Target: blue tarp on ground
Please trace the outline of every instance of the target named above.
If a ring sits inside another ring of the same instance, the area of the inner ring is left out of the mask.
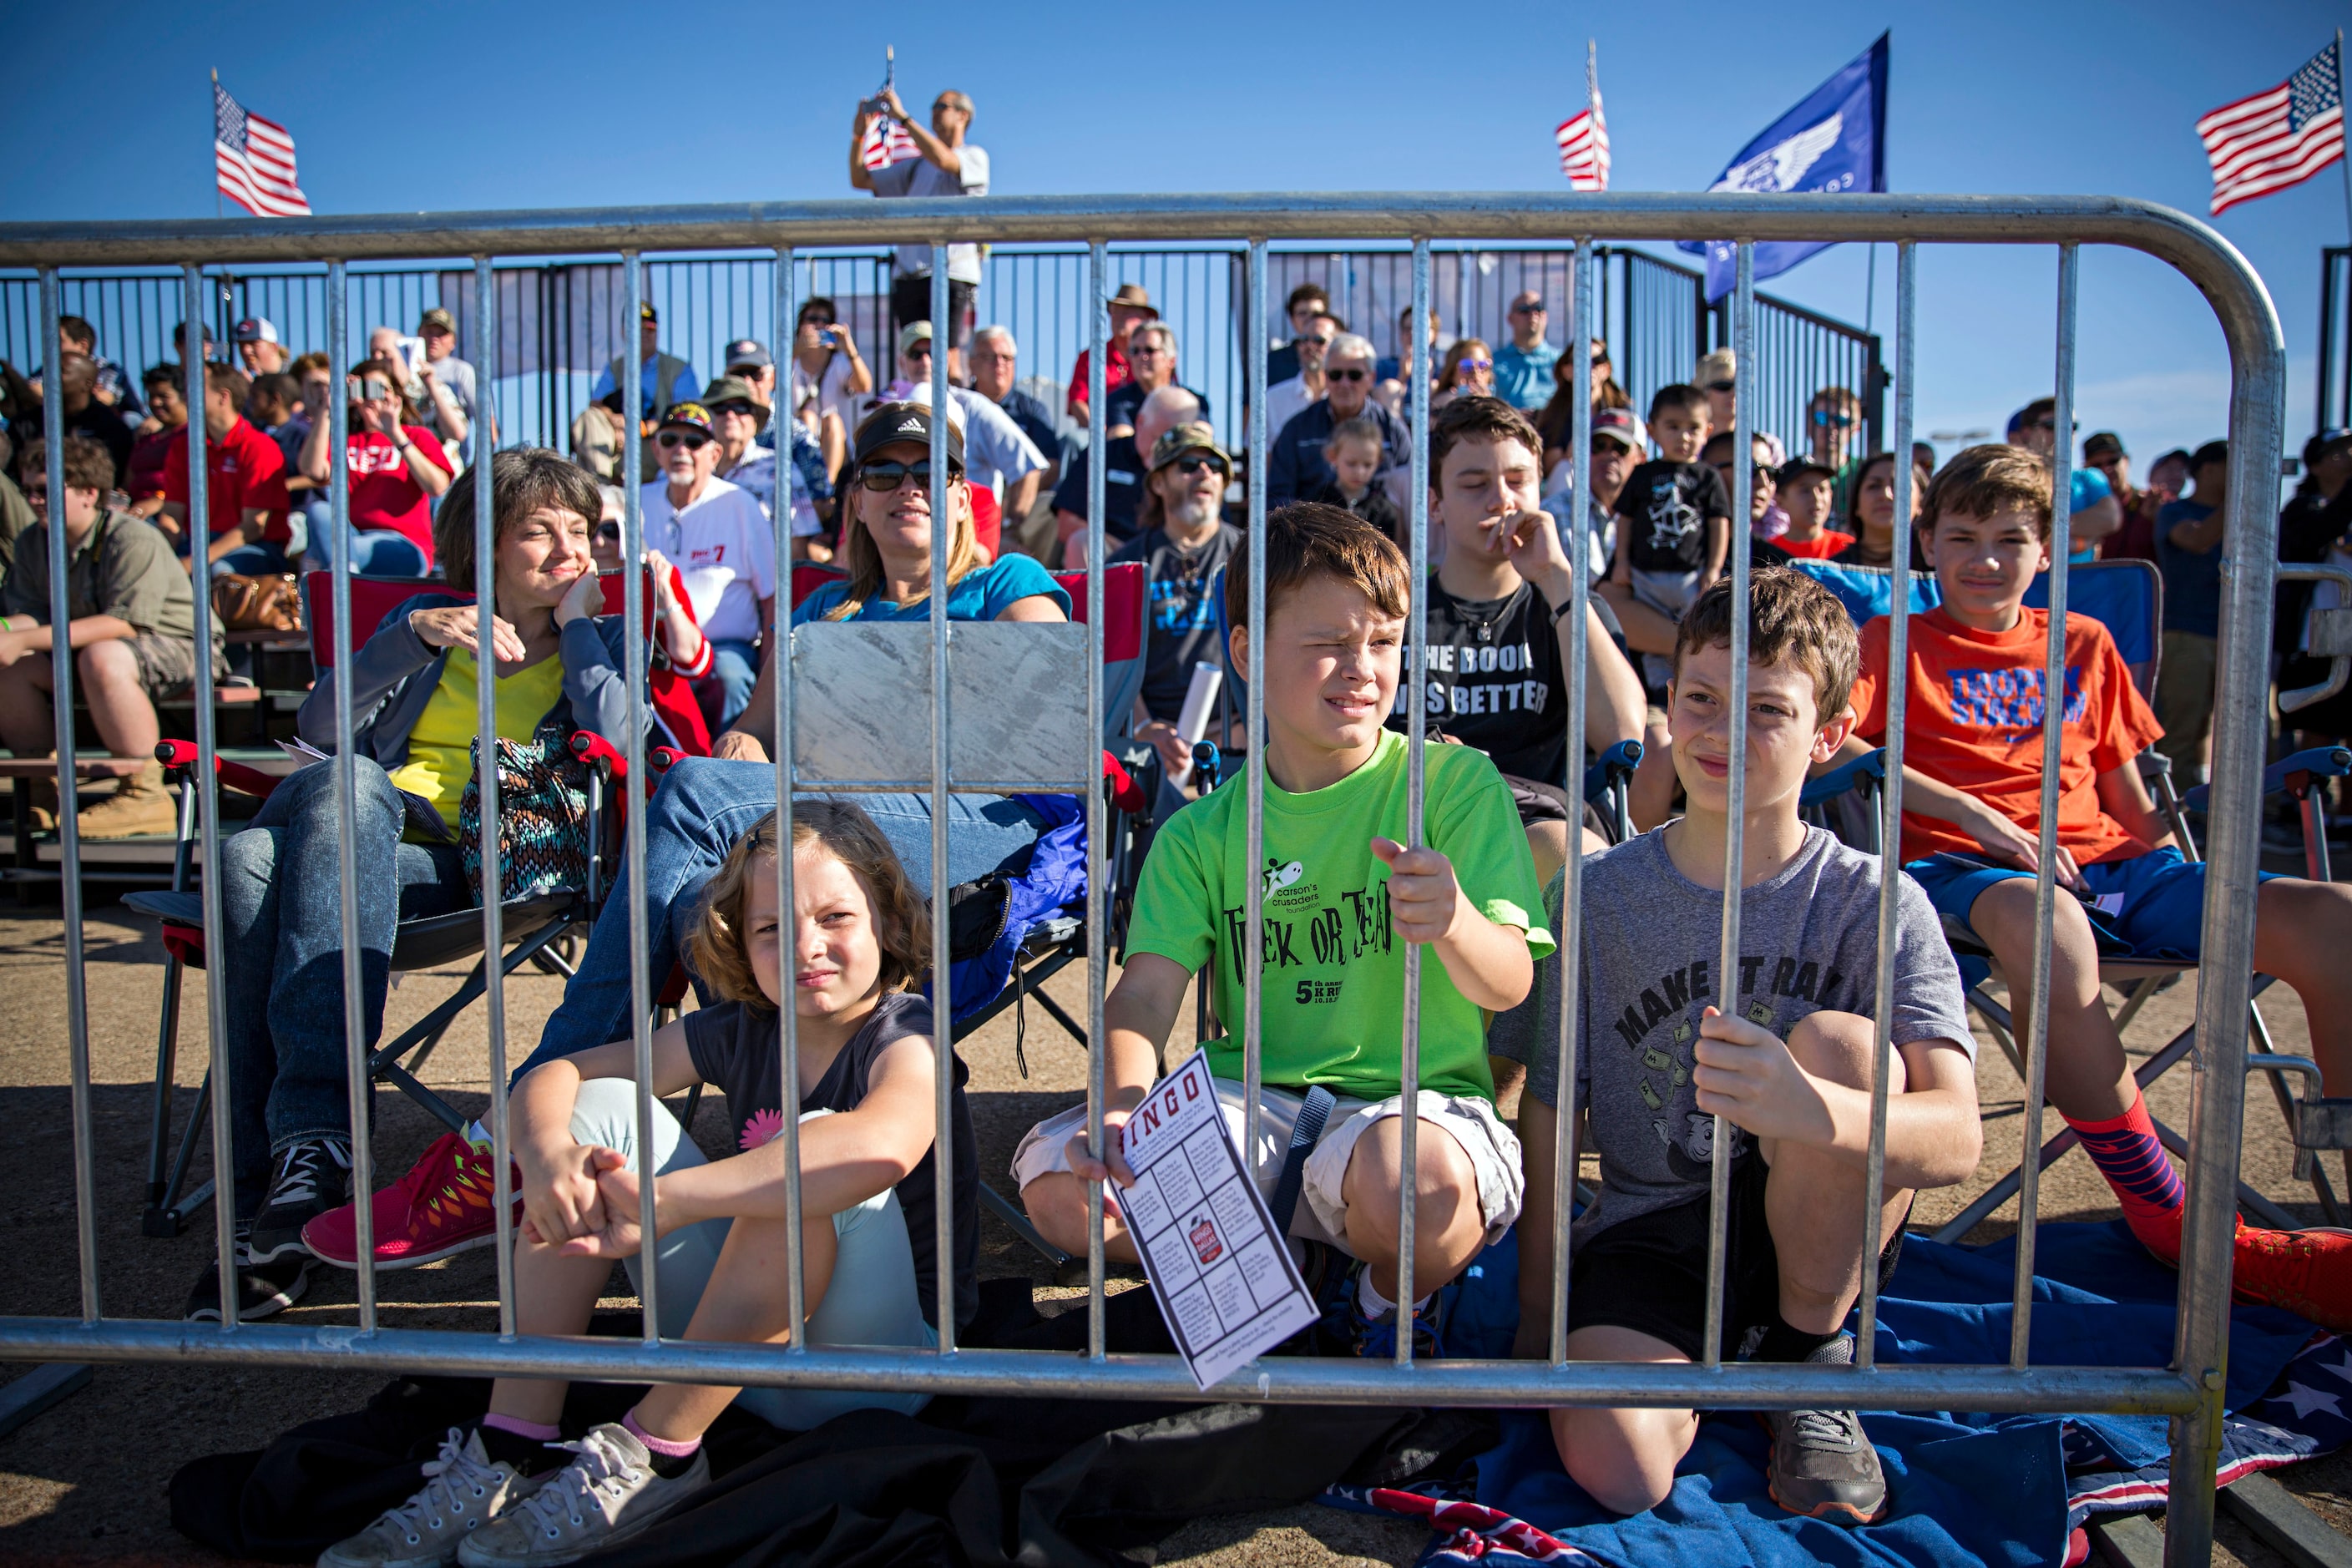
[[[1887,1474],[1892,1509],[1885,1523],[1859,1530],[1790,1516],[1769,1500],[1763,1475],[1769,1440],[1752,1414],[1708,1415],[1665,1503],[1631,1520],[1610,1517],[1565,1476],[1539,1414],[1507,1414],[1502,1439],[1453,1497],[1350,1491],[1330,1500],[1426,1517],[1441,1533],[1424,1562],[1573,1563],[1703,1568],[1831,1563],[1924,1565],[2063,1563],[2072,1531],[2093,1512],[2145,1508],[2161,1500],[2168,1451],[2163,1417],[1865,1413],[1864,1425]],[[2032,1358],[2042,1364],[2161,1366],[2170,1358],[2176,1276],[2147,1256],[2120,1223],[2040,1226]],[[2328,1451],[2352,1437],[2352,1350],[2294,1315],[2274,1309],[2241,1307],[2233,1313],[2229,1403],[2232,1414],[2222,1478]],[[2009,1355],[2011,1242],[1971,1249],[1911,1237],[1880,1306],[1880,1363],[2003,1363]],[[1516,1256],[1507,1241],[1484,1259],[1476,1297],[1515,1300]],[[1494,1301],[1473,1314],[1486,1330],[1456,1353],[1493,1354]]]

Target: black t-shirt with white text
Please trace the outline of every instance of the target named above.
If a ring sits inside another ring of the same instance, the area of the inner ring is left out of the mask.
[[[1528,583],[1500,601],[1466,601],[1454,596],[1433,575],[1427,584],[1426,614],[1430,644],[1426,726],[1486,753],[1502,773],[1558,785],[1565,777],[1568,697],[1551,605]],[[1408,654],[1389,727],[1403,732],[1408,723],[1411,661]],[[1606,603],[1594,594],[1589,600],[1611,638],[1622,647],[1622,634]]]
[[[780,1131],[781,1063],[777,1014],[730,1001],[686,1014],[681,1021],[697,1075],[723,1093],[738,1151],[760,1147]],[[801,1100],[799,1110],[853,1110],[868,1092],[872,1066],[886,1047],[906,1037],[930,1036],[933,1016],[929,1000],[917,993],[895,992],[883,994],[868,1020],[840,1051],[817,1084]],[[969,1071],[960,1057],[956,1059],[951,1116],[955,1246],[955,1295],[959,1322],[968,1322],[977,1312],[978,1161],[965,1089]],[[908,1236],[924,1319],[937,1328],[935,1143],[896,1189]]]
[[[1172,722],[1179,719],[1196,662],[1220,663],[1216,632],[1218,607],[1210,595],[1213,581],[1243,547],[1244,536],[1241,530],[1221,523],[1212,536],[1193,550],[1181,547],[1158,527],[1136,537],[1108,556],[1108,564],[1142,563],[1147,568],[1150,626],[1141,697],[1152,718]]]
[[[1627,539],[1629,564],[1636,570],[1670,573],[1705,570],[1707,554],[1706,521],[1730,518],[1730,501],[1720,474],[1706,465],[1657,459],[1639,465],[1621,489],[1614,510],[1632,524]]]

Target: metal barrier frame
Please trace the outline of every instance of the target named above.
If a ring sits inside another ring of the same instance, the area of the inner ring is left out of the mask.
[[[2175,1420],[2166,1560],[2200,1563],[2209,1553],[2228,1344],[2231,1265],[2251,973],[2284,365],[2281,328],[2263,285],[2238,251],[2206,225],[2176,211],[2117,197],[1261,195],[819,203],[194,223],[25,224],[0,226],[0,264],[39,268],[47,341],[54,342],[59,267],[177,263],[184,268],[190,378],[200,378],[203,263],[326,259],[339,286],[352,259],[471,258],[478,304],[488,304],[491,255],[618,250],[633,318],[646,251],[771,247],[777,255],[777,359],[788,350],[793,247],[908,242],[932,246],[934,317],[945,310],[948,242],[1088,241],[1094,377],[1102,375],[1108,241],[1247,241],[1251,473],[1264,473],[1267,241],[1345,237],[1411,242],[1414,308],[1428,310],[1431,237],[1576,243],[1568,342],[1586,336],[1596,240],[1734,238],[1734,346],[1753,363],[1753,244],[1781,239],[1897,243],[1896,450],[1913,435],[1916,245],[2049,244],[2059,249],[2057,394],[2062,422],[2072,399],[2078,246],[2107,243],[2151,254],[2187,276],[2210,301],[2230,345],[2231,464],[2194,1094],[2189,1131],[2189,1187],[2173,1362],[2167,1369],[2029,1365],[2035,1117],[2029,1117],[2011,1365],[1879,1365],[1867,1333],[1853,1368],[1722,1363],[1715,1347],[1696,1364],[1571,1363],[1565,1359],[1568,1246],[1556,1248],[1550,1363],[1413,1362],[1410,1325],[1400,1325],[1396,1362],[1266,1359],[1209,1391],[1210,1400],[1508,1405],[1584,1404],[1750,1408],[1842,1407],[2164,1413]],[[0,1319],[0,1357],[23,1360],[175,1361],[922,1392],[1200,1398],[1176,1359],[1105,1353],[1100,1188],[1090,1193],[1089,1351],[1083,1355],[956,1348],[950,1270],[941,1269],[938,1351],[853,1351],[662,1341],[651,1269],[646,1271],[644,1343],[518,1337],[514,1328],[504,1155],[499,1167],[500,1331],[495,1335],[379,1328],[365,1261],[356,1329],[108,1320],[99,1293],[78,840],[70,813],[60,819],[82,1317]],[[1748,621],[1736,616],[1723,973],[1738,958]],[[355,1128],[369,1093],[360,1053],[351,747],[341,747],[346,999]],[[931,574],[933,800],[955,790],[947,755],[946,531],[934,529]],[[630,907],[640,1147],[651,1161],[646,910]],[[210,663],[198,658],[196,712],[205,865],[220,863]],[[1428,386],[1414,378],[1413,617],[1426,591]],[[1101,700],[1102,475],[1088,500],[1089,715]],[[940,1029],[939,1258],[951,1259],[950,1029]],[[1263,886],[1249,879],[1245,1080],[1257,1086]],[[1721,1321],[1729,1142],[1717,1120],[1709,1331]],[[1884,1170],[1889,1014],[1882,975],[1869,1172]],[[1088,909],[1088,1020],[1099,1041],[1107,960],[1100,899]],[[934,965],[946,966],[946,816],[933,812]],[[645,640],[631,637],[629,768],[643,778]],[[2055,460],[2052,608],[2064,606],[2066,453]],[[1417,1082],[1418,949],[1405,950],[1404,1092]],[[1881,932],[1891,917],[1902,775],[1885,792]],[[58,752],[70,769],[72,657],[61,641],[54,655]],[[625,442],[625,556],[642,549],[637,442]],[[1579,864],[1571,858],[1559,960],[1568,987],[1577,980]],[[493,965],[493,1132],[505,1141],[503,1014]],[[789,812],[793,771],[786,679],[774,738],[780,809]],[[1265,602],[1264,497],[1253,487],[1247,571],[1255,603]],[[61,408],[47,404],[49,516],[62,518]],[[1246,787],[1251,851],[1263,849],[1265,759],[1252,747]],[[212,1097],[215,1170],[234,1170],[226,1091]],[[488,485],[477,489],[481,590],[489,595],[491,517]],[[1104,1056],[1090,1055],[1089,1137],[1104,1138]],[[208,986],[213,1069],[226,1083],[223,995]],[[68,619],[63,533],[50,533],[54,621]],[[2046,955],[2055,871],[2044,840],[2036,923]],[[215,1204],[215,1237],[225,1286],[234,1272],[232,1205]],[[1100,887],[1104,802],[1088,790],[1089,868]],[[1250,639],[1250,731],[1263,721],[1263,642]],[[1422,834],[1423,759],[1416,744],[1408,763],[1411,837]],[[643,811],[630,813],[625,852],[635,886],[644,885]],[[944,516],[944,426],[934,423],[931,508]],[[1750,531],[1735,527],[1730,579],[1746,592]],[[2063,622],[2053,616],[2045,689],[2060,689]],[[779,465],[778,545],[788,556],[789,465]],[[190,517],[206,518],[205,463],[190,463]],[[1573,1181],[1572,1116],[1560,1117],[1559,1181]],[[1401,1256],[1413,1257],[1412,1184],[1400,1198]],[[784,1009],[782,1082],[796,1082],[795,1032]],[[806,1306],[797,1251],[786,1281],[796,1326]],[[335,673],[340,726],[351,734],[348,660]],[[2029,1024],[2030,1085],[2042,1081],[2042,1027]],[[1583,659],[1571,658],[1570,729],[1581,721]],[[2063,704],[2046,704],[2045,754],[2053,764]],[[1582,473],[1591,435],[1587,400],[1573,434]],[[1734,516],[1746,514],[1749,467],[1735,463]],[[641,575],[628,572],[626,615],[639,625]],[[1573,1084],[1574,1038],[1563,1028],[1560,1081]],[[370,1188],[364,1140],[355,1140],[355,1187]],[[1874,1277],[1865,1268],[1860,1311],[1874,1324]],[[487,666],[479,694],[484,731],[495,729]],[[652,1172],[642,1164],[646,1230],[655,1226]],[[1735,438],[1748,439],[1753,398],[1741,395]],[[946,404],[944,358],[934,361],[933,406]],[[209,637],[209,595],[198,594],[196,638]],[[498,900],[485,899],[485,939],[498,942]],[[348,607],[348,563],[337,561],[334,598]],[[1586,509],[1578,507],[1570,557],[1585,549]],[[1414,638],[1411,680],[1424,679],[1424,638]],[[779,890],[790,909],[790,852],[780,856]],[[345,493],[338,399],[336,507]],[[207,921],[218,930],[218,888],[206,879]],[[1898,464],[1898,516],[1906,504],[1910,465]],[[1097,444],[1104,413],[1097,379],[1090,407]],[[1404,1119],[1404,1160],[1412,1161],[1414,1118]]]

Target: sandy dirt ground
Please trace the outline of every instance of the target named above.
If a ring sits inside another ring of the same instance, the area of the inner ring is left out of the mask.
[[[288,1426],[362,1404],[380,1374],[108,1365],[86,1389],[10,1436],[0,1458],[0,1559],[12,1563],[217,1563],[170,1529],[163,1487],[175,1468],[205,1452],[259,1447]],[[15,1199],[0,1212],[0,1314],[78,1313],[62,931],[53,904],[0,910],[0,1122],[13,1131],[0,1150],[0,1179]],[[163,967],[153,926],[95,894],[87,930],[98,1226],[104,1310],[110,1316],[175,1317],[210,1251],[210,1217],[173,1241],[142,1237],[138,1222]],[[1195,1521],[1138,1560],[1232,1567],[1413,1563],[1427,1540],[1420,1528],[1307,1507]],[[1084,1093],[1085,1053],[1033,1007],[1024,1041],[1030,1076],[1018,1071],[1010,1014],[964,1044],[984,1174],[1001,1182],[1016,1139],[1037,1118]],[[482,1330],[494,1326],[495,1274],[488,1252],[478,1250],[438,1265],[381,1277],[381,1317],[386,1326]],[[1921,1197],[1914,1224],[1932,1228],[2016,1163],[2021,1132],[2021,1087],[2002,1054],[1986,1044],[1978,1078],[1988,1127],[1984,1160],[1969,1184]],[[2297,1213],[2316,1217],[2309,1189],[2294,1183],[2278,1112],[2258,1083],[2247,1100],[2245,1180]],[[425,1079],[469,1112],[487,1104],[488,1056],[481,1007],[466,1013],[427,1067]],[[2117,1211],[2086,1159],[2075,1152],[2044,1175],[2041,1213],[2046,1220],[2112,1219]],[[384,1180],[404,1169],[439,1129],[395,1093],[380,1094],[376,1164]],[[2327,1459],[2274,1473],[2339,1530],[2352,1530],[2352,1460]],[[507,986],[510,1041],[518,1060],[559,996],[558,979],[529,972]],[[321,1268],[307,1298],[280,1321],[320,1325],[356,1321],[352,1276]],[[2136,1052],[2148,1054],[2189,1022],[2195,987],[2187,982],[2154,998],[2129,1033]],[[396,1031],[451,993],[463,977],[457,969],[408,975],[392,996],[386,1028]],[[204,985],[190,976],[175,1112],[186,1117],[203,1070]],[[1041,1262],[993,1220],[983,1220],[983,1272],[1048,1279]],[[2225,1517],[2216,1562],[2265,1564],[2282,1561]],[[2172,1072],[2148,1096],[2160,1120],[2186,1128],[2189,1074]],[[2281,994],[2267,1008],[2280,1050],[2302,1051],[2306,1032],[2300,1005]],[[1047,988],[1074,1011],[1084,1005],[1083,971],[1071,968]],[[1980,1241],[2013,1228],[2014,1205],[1979,1229]],[[712,1108],[698,1130],[709,1143],[722,1120]]]

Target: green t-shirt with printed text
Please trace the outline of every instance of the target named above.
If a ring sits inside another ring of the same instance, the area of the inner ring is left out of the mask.
[[[1374,836],[1405,843],[1409,741],[1387,731],[1367,764],[1328,788],[1293,795],[1266,781],[1262,1081],[1291,1089],[1321,1084],[1339,1093],[1374,1100],[1394,1095],[1402,1086],[1404,944],[1393,938],[1386,890],[1387,868],[1370,850]],[[1212,794],[1177,812],[1155,837],[1141,873],[1128,949],[1160,955],[1194,973],[1213,957],[1218,1016],[1231,1034],[1205,1045],[1213,1072],[1234,1080],[1243,1078],[1243,965],[1247,867],[1246,773],[1238,773]],[[1510,791],[1486,756],[1467,747],[1433,743],[1426,748],[1425,842],[1449,858],[1465,898],[1489,921],[1526,931],[1533,957],[1552,952],[1553,938],[1535,920],[1542,906],[1531,855]],[[1460,994],[1433,953],[1425,952],[1422,966],[1421,1087],[1445,1093],[1493,1099],[1483,1012]]]

